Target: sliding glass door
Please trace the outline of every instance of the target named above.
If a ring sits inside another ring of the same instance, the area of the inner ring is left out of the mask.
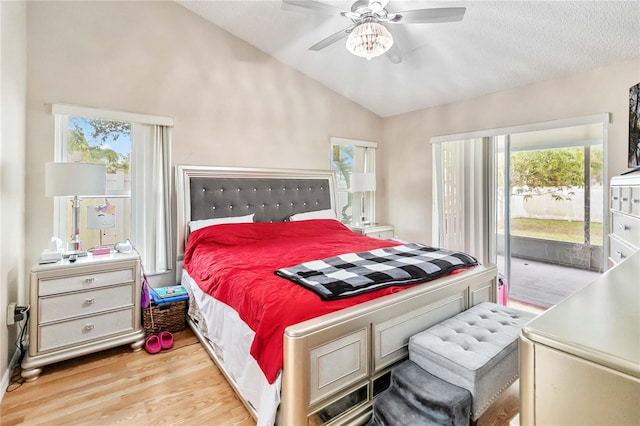
[[[603,151],[602,124],[593,124],[511,134],[496,138],[499,154],[498,171],[505,189],[499,207],[497,232],[499,268],[509,282],[509,300],[548,309],[593,280],[604,267],[603,234],[604,213],[603,192]]]
[[[508,291],[510,303],[532,305],[543,309],[553,305],[593,280],[605,267],[607,216],[605,211],[608,197],[605,175],[606,114],[590,117],[461,135],[453,135],[432,139],[434,164],[434,245],[465,251],[475,256],[482,262],[496,264]]]

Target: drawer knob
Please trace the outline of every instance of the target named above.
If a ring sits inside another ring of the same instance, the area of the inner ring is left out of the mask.
[[[88,331],[90,331],[94,329],[94,325],[92,324],[86,324],[85,326],[85,330]]]
[[[89,277],[91,278],[86,278],[85,281],[86,283],[90,284],[95,282],[95,277]]]
[[[617,196],[613,196],[612,199],[614,201],[618,200],[618,197]]]
[[[629,200],[628,199],[627,197],[623,197],[622,200],[623,201],[625,202]]]
[[[638,199],[632,198],[631,201],[632,205],[633,204],[640,202],[640,199]]]
[[[623,224],[619,224],[619,229],[623,231],[629,230],[630,229],[627,225]]]
[[[87,298],[86,300],[85,298],[85,302],[87,305],[91,305],[95,303],[95,298]]]

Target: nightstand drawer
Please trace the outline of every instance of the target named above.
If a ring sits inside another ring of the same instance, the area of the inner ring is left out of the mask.
[[[89,273],[78,275],[74,275],[61,278],[51,279],[43,279],[39,280],[39,295],[44,296],[74,291],[85,290],[112,285],[131,282],[135,282],[134,272],[134,268],[103,272]]]
[[[134,330],[134,315],[133,308],[118,311],[105,313],[81,318],[73,320],[45,325],[40,326],[38,335],[39,339],[38,346],[38,351],[42,352],[57,349],[67,346],[76,345],[105,337],[111,335]]]
[[[39,306],[40,310],[39,317],[40,323],[45,323],[79,316],[88,315],[104,311],[132,306],[134,305],[133,284],[128,284],[119,286],[99,289],[92,291],[73,293],[50,297],[42,298]]]
[[[640,218],[629,216],[614,212],[612,212],[612,233],[616,236],[634,246],[640,247]]]
[[[392,239],[394,236],[394,231],[392,230],[388,230],[390,231],[386,231],[368,232],[367,231],[366,236],[375,238],[384,239]]]
[[[390,239],[394,238],[394,227],[391,225],[387,225],[377,224],[365,227],[364,226],[362,233],[366,236],[374,238],[385,239]]]

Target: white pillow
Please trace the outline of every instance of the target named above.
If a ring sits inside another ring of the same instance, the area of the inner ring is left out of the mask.
[[[327,209],[325,210],[321,210],[302,213],[295,214],[290,217],[290,221],[296,221],[314,219],[337,219],[335,213],[332,209]]]
[[[189,222],[189,226],[190,232],[194,231],[201,228],[213,225],[225,224],[234,223],[249,223],[253,222],[254,214],[243,216],[239,216],[220,218],[215,218],[203,220],[198,220]]]

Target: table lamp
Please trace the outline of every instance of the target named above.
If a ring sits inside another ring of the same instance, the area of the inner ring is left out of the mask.
[[[68,257],[72,255],[80,256],[84,256],[88,253],[82,248],[79,232],[80,210],[80,197],[104,195],[106,191],[106,166],[101,164],[61,162],[45,164],[45,194],[48,196],[58,196],[73,197],[71,201],[73,209],[73,233],[70,242],[67,243],[67,249],[63,256]]]
[[[350,191],[354,193],[358,192],[362,193],[361,200],[361,212],[360,221],[356,224],[362,226],[370,224],[366,217],[365,210],[365,192],[372,192],[376,190],[376,177],[375,173],[352,173],[350,184]]]

